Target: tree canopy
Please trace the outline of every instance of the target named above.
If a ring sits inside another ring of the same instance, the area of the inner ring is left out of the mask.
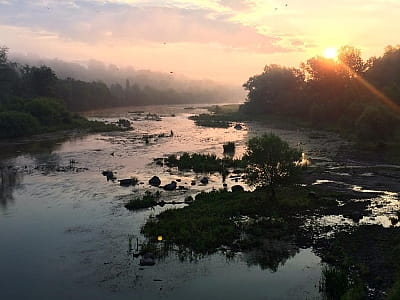
[[[272,133],[252,138],[248,141],[246,154],[244,155],[243,160],[247,162],[248,166],[246,170],[246,180],[250,186],[269,186],[273,190],[276,185],[290,182],[293,179],[299,174],[300,168],[299,162],[302,154],[299,150],[290,147],[287,142],[284,141],[278,136]]]
[[[263,73],[251,77],[243,86],[248,92],[246,103],[241,107],[242,111],[252,114],[267,113],[293,118],[310,123],[315,126],[338,130],[362,139],[375,142],[386,142],[397,136],[396,131],[400,124],[400,47],[387,47],[382,57],[372,57],[366,61],[362,59],[360,50],[351,46],[344,46],[339,49],[337,60],[318,56],[310,58],[306,62],[301,64],[299,69],[282,67],[277,65],[267,65]]]

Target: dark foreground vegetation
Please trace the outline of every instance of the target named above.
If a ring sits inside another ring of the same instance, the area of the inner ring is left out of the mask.
[[[302,249],[312,247],[326,265],[323,269],[319,289],[325,299],[398,299],[400,294],[399,282],[400,266],[398,259],[400,246],[400,230],[396,227],[385,228],[375,225],[357,225],[360,219],[370,213],[371,194],[349,190],[301,184],[308,181],[307,177],[319,170],[310,170],[298,164],[301,154],[298,150],[291,148],[276,135],[269,134],[250,139],[247,145],[247,151],[241,161],[246,183],[257,188],[253,191],[234,190],[231,192],[223,190],[200,193],[183,208],[165,210],[154,218],[150,218],[142,228],[142,232],[148,240],[141,250],[156,252],[159,258],[173,251],[177,253],[181,259],[192,259],[217,252],[223,252],[229,259],[239,252],[249,265],[256,264],[262,268],[274,271]],[[168,163],[176,167],[185,161],[185,168],[193,169],[191,162],[192,156],[199,165],[206,162],[210,166],[219,160],[215,156],[185,153],[181,162],[181,157],[173,157]],[[332,233],[333,228],[319,223],[309,223],[315,216],[338,216],[351,219],[356,222]],[[393,218],[392,224],[396,224],[398,219]]]
[[[242,160],[229,158],[230,157],[219,158],[214,154],[199,154],[195,153],[191,154],[186,152],[178,156],[174,155],[168,156],[165,160],[165,164],[170,167],[176,167],[181,170],[191,170],[195,172],[201,173],[208,172],[215,172],[226,173],[228,168],[242,168],[246,165]]]

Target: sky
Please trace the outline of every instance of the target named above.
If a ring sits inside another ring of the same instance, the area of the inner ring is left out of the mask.
[[[277,64],[294,67],[316,55],[321,55],[326,48],[350,45],[361,49],[365,59],[374,55],[381,56],[387,45],[398,45],[400,28],[400,0],[182,0],[78,0],[74,1],[60,0],[0,0],[0,45],[8,46],[11,54],[16,53],[74,61],[93,59],[122,66],[132,66],[136,69],[142,69],[187,75],[195,79],[210,79],[220,82],[243,84],[249,77],[262,72],[266,64]]]

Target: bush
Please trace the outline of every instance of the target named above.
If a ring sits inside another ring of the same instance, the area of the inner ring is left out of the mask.
[[[288,143],[280,139],[281,138],[271,133],[269,134],[265,134],[260,137],[254,137],[248,141],[247,151],[243,159],[243,160],[249,164],[246,170],[247,175],[246,179],[249,185],[256,186],[269,186],[273,192],[272,197],[275,197],[274,192],[274,186],[278,184],[288,183],[297,176],[301,168],[297,162],[299,162],[301,158],[301,153],[299,150],[289,147]]]
[[[4,112],[0,112],[0,138],[8,138],[24,136],[30,135],[38,132],[40,128],[39,122],[36,118],[29,114],[21,112],[13,111],[6,111]]]
[[[386,109],[384,109],[377,107],[366,107],[361,115],[356,122],[356,132],[359,139],[373,142],[375,143],[386,142],[393,138],[397,127],[399,124],[399,119]]]
[[[70,114],[66,109],[64,103],[60,101],[55,99],[45,98],[36,98],[26,103],[24,108],[27,113],[29,113],[39,120],[40,123],[45,126],[52,126],[64,123],[71,123],[71,118]]]

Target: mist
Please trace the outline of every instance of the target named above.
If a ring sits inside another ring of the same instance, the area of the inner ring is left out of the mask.
[[[104,83],[109,87],[116,84],[123,86],[130,85],[136,85],[141,88],[149,87],[161,90],[173,90],[178,93],[197,95],[203,98],[204,103],[224,102],[229,103],[236,103],[243,102],[246,94],[244,89],[240,85],[236,85],[218,82],[208,79],[192,79],[184,75],[170,71],[170,73],[166,73],[149,70],[137,69],[133,66],[121,67],[114,64],[110,64],[94,59],[69,62],[57,58],[53,59],[43,58],[33,54],[24,55],[22,54],[10,54],[10,59],[22,65],[39,66],[46,65],[52,69],[59,79],[66,79],[70,78],[87,82],[99,81]],[[205,99],[206,95],[212,95],[210,99]],[[187,103],[192,103],[191,99],[188,99]]]

